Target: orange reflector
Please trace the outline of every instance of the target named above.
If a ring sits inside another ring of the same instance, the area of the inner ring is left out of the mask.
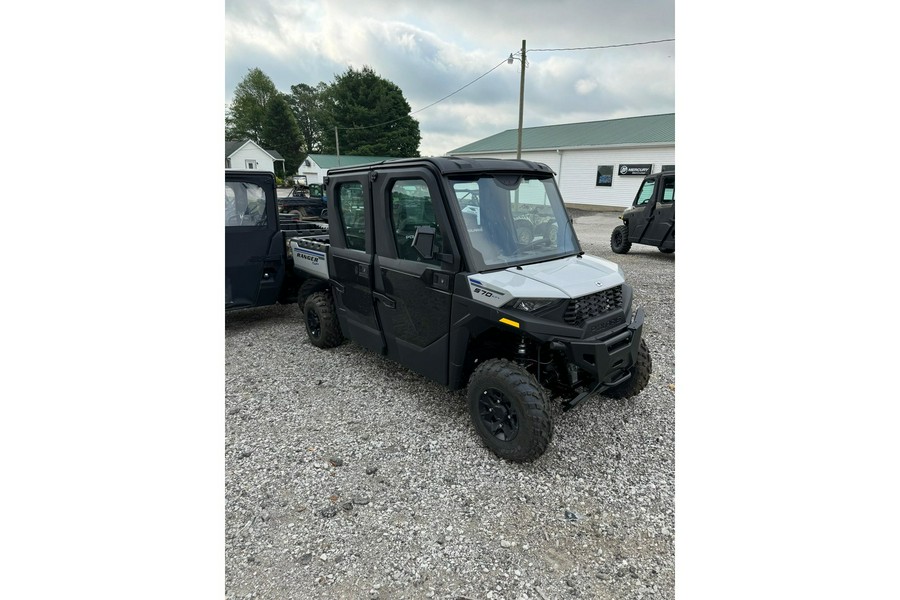
[[[506,318],[501,318],[499,321],[508,325],[518,328],[520,327],[519,323]]]

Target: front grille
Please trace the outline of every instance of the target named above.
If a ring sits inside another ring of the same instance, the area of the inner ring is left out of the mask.
[[[564,315],[565,322],[571,325],[581,327],[587,320],[623,306],[623,294],[622,285],[604,291],[574,299],[570,301]]]

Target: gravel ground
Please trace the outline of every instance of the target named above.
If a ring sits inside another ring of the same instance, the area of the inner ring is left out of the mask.
[[[565,415],[554,403],[555,436],[546,454],[532,464],[511,464],[497,458],[482,445],[470,423],[463,391],[454,393],[349,342],[333,350],[318,350],[307,341],[297,306],[267,307],[226,314],[225,598],[477,599],[636,598],[674,598],[674,438],[675,432],[674,285],[675,257],[636,244],[627,256],[614,255],[609,248],[609,234],[619,221],[615,213],[579,213],[574,222],[585,252],[619,262],[635,290],[635,304],[646,310],[644,333],[652,353],[653,371],[648,387],[634,399],[619,402],[596,396]]]

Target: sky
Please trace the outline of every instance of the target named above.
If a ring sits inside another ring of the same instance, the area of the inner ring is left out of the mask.
[[[455,148],[517,126],[521,62],[506,63],[510,53],[518,55],[525,39],[527,60],[523,127],[529,127],[675,112],[675,41],[619,48],[567,51],[540,51],[550,49],[605,46],[676,38],[674,0],[647,0],[638,3],[618,0],[503,1],[465,0],[442,2],[427,0],[362,1],[351,0],[226,0],[224,21],[225,107],[231,104],[235,88],[251,68],[260,68],[281,92],[290,93],[290,85],[328,83],[351,67],[371,66],[377,74],[399,86],[420,125],[422,155],[442,155]],[[468,87],[428,109],[423,108],[471,83]]]

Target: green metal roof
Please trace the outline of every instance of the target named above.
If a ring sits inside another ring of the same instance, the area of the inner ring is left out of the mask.
[[[390,160],[404,157],[380,157],[370,156],[342,155],[337,155],[315,154],[310,154],[307,156],[323,169],[328,169],[335,168],[339,166],[353,166]]]
[[[523,150],[644,144],[675,143],[675,117],[674,113],[580,123],[523,128],[522,145]],[[459,154],[515,151],[517,147],[518,129],[511,129],[452,150],[449,154]]]

